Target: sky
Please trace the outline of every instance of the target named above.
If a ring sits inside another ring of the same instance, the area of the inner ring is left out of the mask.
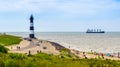
[[[29,32],[30,21],[29,20],[30,15],[33,14],[34,18],[34,23],[36,33],[37,32],[85,32],[88,28],[93,29],[101,29],[105,31],[111,31],[120,32],[120,0],[0,0],[0,32]]]

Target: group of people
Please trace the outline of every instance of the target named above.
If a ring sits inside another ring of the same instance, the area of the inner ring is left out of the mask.
[[[20,46],[16,46],[17,50],[20,50]],[[14,47],[11,47],[11,51],[13,48]]]
[[[28,55],[31,55],[31,50],[29,50],[28,53]],[[37,50],[37,53],[41,53],[41,49],[40,51],[38,50]],[[26,52],[26,54],[27,54],[27,53]]]
[[[87,52],[87,54],[91,54],[96,55],[98,59],[105,59],[105,55],[107,57],[116,57],[120,58],[120,52],[118,52],[118,54],[116,56],[109,53],[104,54],[106,53],[98,53],[91,50],[90,52]],[[77,50],[73,50],[77,56],[78,55],[80,54],[80,51]],[[89,57],[86,56],[86,52],[82,52],[83,57],[87,59]]]
[[[20,50],[20,46],[15,47],[18,49],[16,50]]]
[[[120,58],[120,52],[116,53],[111,54],[113,53],[101,53],[93,52],[94,55],[98,55],[98,59],[99,58],[101,57],[103,60],[105,56],[108,57],[113,57]]]
[[[83,54],[83,55],[86,60],[87,58],[87,57],[84,51]]]

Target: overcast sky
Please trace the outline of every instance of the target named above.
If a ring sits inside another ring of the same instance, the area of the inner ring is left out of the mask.
[[[120,0],[0,0],[0,32],[29,32],[29,26],[30,26],[29,22],[29,18],[32,13],[35,19],[34,22],[35,27],[35,31],[42,32],[78,32],[85,31],[89,28],[91,29],[95,28],[100,29],[107,31],[120,31]]]

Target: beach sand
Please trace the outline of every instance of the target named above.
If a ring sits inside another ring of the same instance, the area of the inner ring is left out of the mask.
[[[64,47],[57,43],[43,40],[33,39],[31,40],[33,41],[24,40],[19,43],[21,44],[11,46],[7,46],[8,49],[9,47],[10,51],[8,52],[13,53],[19,53],[30,54],[28,53],[32,54],[36,54],[40,52],[41,52],[49,54],[58,55],[60,54],[59,50],[62,49],[66,48]],[[98,56],[101,56],[99,52],[98,55],[92,54],[90,54],[86,52],[84,52],[74,49],[67,48],[67,49],[71,50],[69,51],[78,57],[81,58],[88,58],[89,59],[94,58],[98,58]],[[120,60],[120,58],[116,57],[112,57],[104,56],[104,59],[119,60]]]
[[[57,50],[56,49],[55,45],[54,47],[53,44],[51,42],[42,40],[38,41],[40,40],[33,39],[32,41],[24,40],[20,42],[20,44],[6,47],[10,49],[10,51],[8,52],[15,53],[24,53],[28,54],[30,51],[31,54],[35,54],[39,52],[42,52],[50,54],[58,55],[61,53]]]

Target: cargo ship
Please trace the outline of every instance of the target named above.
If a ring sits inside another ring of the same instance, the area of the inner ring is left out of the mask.
[[[101,29],[89,29],[85,32],[88,33],[105,33],[105,31],[101,31]]]

